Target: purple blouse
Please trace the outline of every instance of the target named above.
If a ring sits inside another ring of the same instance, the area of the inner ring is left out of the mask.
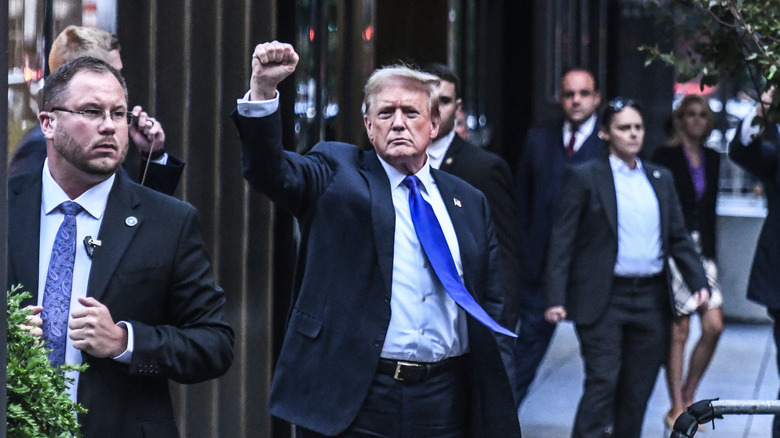
[[[688,166],[688,168],[694,188],[696,201],[700,201],[706,188],[706,178],[703,154],[700,154],[701,158],[699,161],[699,166],[695,167],[691,164],[691,160],[687,150],[684,146],[682,147]]]

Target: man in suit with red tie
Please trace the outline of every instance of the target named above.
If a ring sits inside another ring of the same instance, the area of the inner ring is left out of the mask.
[[[244,175],[251,185],[297,216],[302,231],[293,293],[295,298],[271,390],[269,409],[272,414],[296,425],[301,437],[520,437],[520,432],[510,387],[498,347],[512,333],[497,324],[503,309],[503,294],[498,266],[498,248],[485,196],[462,180],[431,168],[425,150],[439,129],[436,93],[438,78],[400,65],[375,71],[365,86],[365,128],[374,150],[368,151],[343,143],[321,142],[304,156],[282,149],[277,85],[294,71],[299,57],[290,45],[274,42],[257,45],[253,55],[250,88],[233,115],[243,142]]]
[[[544,275],[555,206],[559,196],[565,168],[572,164],[585,162],[605,154],[603,143],[598,137],[597,112],[601,99],[594,76],[589,71],[582,68],[572,68],[563,74],[560,86],[559,103],[563,111],[563,119],[546,126],[533,128],[528,132],[517,174],[517,193],[523,268],[520,286],[520,325],[517,342],[515,346],[516,392],[519,407],[526,395],[551,339],[555,326],[544,320],[545,304],[544,300],[545,280]]]

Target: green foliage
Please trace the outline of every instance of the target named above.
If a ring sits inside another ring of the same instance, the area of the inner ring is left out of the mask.
[[[676,49],[668,53],[662,52],[658,47],[644,46],[639,49],[648,52],[647,63],[658,60],[674,67],[679,71],[679,81],[684,82],[699,77],[701,86],[714,85],[725,78],[746,81],[756,98],[771,87],[780,85],[780,75],[776,74],[780,61],[780,0],[656,0],[653,6],[666,10],[666,14],[661,13],[661,23],[668,26],[677,39]],[[775,93],[772,103],[765,118],[771,122],[780,122],[780,93]]]
[[[84,372],[86,365],[77,366],[66,364],[56,369],[50,365],[47,355],[48,351],[41,342],[40,338],[33,336],[24,326],[31,311],[20,308],[21,300],[31,297],[29,293],[21,291],[21,285],[16,285],[7,295],[8,328],[7,341],[8,362],[7,367],[7,434],[9,438],[81,437],[75,412],[86,412],[84,408],[72,402],[66,392],[67,384],[72,383],[72,379],[65,378],[64,372],[74,370]]]

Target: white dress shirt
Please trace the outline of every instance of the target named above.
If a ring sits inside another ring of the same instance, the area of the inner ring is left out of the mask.
[[[617,201],[618,247],[617,261],[614,270],[615,275],[628,277],[651,276],[660,273],[663,269],[663,263],[661,243],[660,212],[657,198],[638,157],[636,167],[632,170],[624,161],[610,154],[609,159],[613,175]]]
[[[594,114],[579,126],[576,132],[575,143],[573,148],[575,152],[579,150],[587,139],[593,132],[596,128],[596,115]],[[565,120],[562,132],[562,145],[567,146],[569,143],[572,132],[572,124]]]
[[[759,105],[756,105],[742,121],[740,132],[740,143],[744,146],[750,145],[755,139],[757,137],[763,133],[764,126],[757,124],[753,124],[754,119],[758,114]],[[773,129],[780,129],[780,125],[775,124]]]
[[[440,168],[448,150],[456,134],[455,130],[453,129],[445,136],[431,142],[426,150],[429,158],[429,162],[430,166],[436,169]]]
[[[77,215],[76,257],[74,263],[70,309],[70,313],[81,305],[78,298],[87,296],[87,289],[92,260],[87,254],[83,243],[86,236],[97,238],[105,210],[109,193],[113,185],[115,174],[106,180],[89,189],[75,200],[84,210]],[[50,174],[47,158],[42,169],[42,193],[39,253],[38,305],[42,305],[48,268],[55,238],[65,215],[57,208],[61,203],[71,200]],[[73,340],[68,336],[66,342],[65,363],[82,364],[81,352],[73,347]],[[128,349],[121,355],[113,359],[126,363],[130,361],[133,344],[132,327],[130,323],[121,322],[128,330]],[[77,372],[70,372],[65,375],[75,380],[68,390],[71,398],[75,402],[79,376]]]
[[[449,357],[459,356],[468,350],[468,338],[465,313],[446,292],[426,257],[413,225],[409,204],[409,188],[401,182],[407,176],[379,158],[389,178],[395,214],[395,226],[393,268],[391,291],[391,317],[381,356],[387,358],[426,362],[436,362]],[[430,168],[427,163],[416,175],[422,183],[420,190],[423,197],[432,207],[442,228],[459,274],[462,279],[463,273],[458,242],[452,223],[437,187],[430,173]]]

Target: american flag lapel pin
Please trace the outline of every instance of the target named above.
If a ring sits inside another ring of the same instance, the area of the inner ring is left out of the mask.
[[[453,202],[455,206],[460,207],[462,207],[461,201],[459,199],[455,198],[453,198]]]

